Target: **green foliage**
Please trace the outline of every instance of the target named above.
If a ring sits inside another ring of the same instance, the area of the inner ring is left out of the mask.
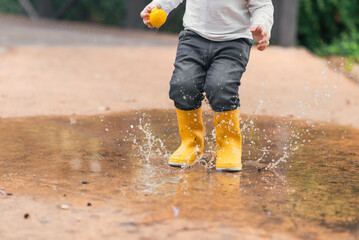
[[[125,0],[79,0],[70,10],[65,16],[65,19],[69,20],[86,21],[94,22],[104,24],[114,25],[118,25],[124,17],[125,13]],[[62,0],[56,0],[56,5],[59,6],[65,1]]]
[[[314,52],[321,55],[334,55],[345,56],[355,61],[359,61],[359,19],[358,15],[359,11],[359,2],[351,0],[299,0],[299,17],[298,36],[299,44],[305,46]]]
[[[75,4],[65,16],[65,19],[69,20],[84,21],[94,22],[104,24],[114,25],[118,25],[122,21],[125,14],[125,7],[124,5],[126,0],[78,0]],[[0,0],[0,12],[11,14],[25,14],[17,0]],[[54,0],[54,7],[57,11],[64,4],[65,0]],[[30,0],[34,4],[35,0]]]
[[[347,63],[346,69],[350,70],[352,66],[352,63],[357,62],[359,62],[359,35],[357,32],[356,34],[349,36],[345,36],[338,40],[335,40],[332,44],[328,45],[316,50],[317,55],[327,56],[334,55],[339,56],[343,56],[347,58],[346,64]]]
[[[0,12],[4,13],[17,14],[24,14],[22,9],[18,2],[19,1],[11,0],[0,0]]]

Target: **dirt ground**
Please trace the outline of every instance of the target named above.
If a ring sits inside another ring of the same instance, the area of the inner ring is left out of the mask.
[[[279,173],[269,172],[260,175],[255,167],[244,162],[244,174],[229,176],[218,173],[209,173],[200,167],[184,172],[169,169],[164,159],[145,164],[138,157],[124,163],[121,154],[130,154],[131,145],[117,145],[119,139],[125,141],[123,135],[133,128],[127,123],[135,119],[131,116],[126,124],[110,125],[123,121],[122,112],[135,109],[156,109],[173,110],[173,104],[168,97],[169,85],[176,50],[177,36],[149,31],[133,31],[76,23],[61,23],[50,21],[29,21],[21,17],[0,16],[0,135],[2,139],[0,151],[0,239],[120,239],[194,239],[275,239],[343,239],[358,239],[357,223],[355,186],[349,189],[338,184],[335,189],[329,184],[346,183],[341,177],[351,184],[358,182],[355,173],[358,153],[357,132],[349,127],[330,135],[331,145],[327,143],[318,130],[317,141],[338,161],[348,158],[352,167],[327,166],[319,161],[310,166],[314,154],[317,160],[329,156],[319,152],[307,153],[302,147],[291,167],[285,164]],[[246,114],[249,123],[253,116],[264,115],[294,119],[309,119],[359,127],[359,84],[338,71],[331,62],[313,55],[303,48],[285,48],[272,46],[266,52],[259,52],[253,47],[250,61],[241,86],[241,112]],[[284,124],[282,134],[274,135],[280,157],[284,141],[293,141],[292,130],[278,117],[275,124]],[[342,202],[332,201],[330,193],[344,191]],[[347,213],[342,226],[336,222],[336,213]],[[316,166],[322,166],[325,182],[315,172]],[[232,217],[226,206],[236,212],[236,222],[230,223]],[[302,141],[315,149],[310,136]],[[192,204],[193,196],[198,196],[201,201],[212,200]],[[165,121],[157,123],[157,129],[165,131],[162,125]],[[146,192],[150,187],[159,188],[158,192]],[[307,180],[311,181],[313,193],[308,190]],[[338,138],[347,148],[337,145]],[[63,204],[69,205],[69,209],[60,209]],[[334,226],[326,224],[332,217]],[[171,142],[174,136],[165,134]],[[302,165],[307,167],[305,172],[301,171]],[[349,204],[345,194],[352,198]],[[342,174],[342,169],[352,174]],[[330,201],[332,208],[325,208]],[[261,156],[260,148],[254,147]],[[213,221],[208,216],[219,218]],[[346,205],[353,207],[347,211]],[[291,207],[290,211],[282,206]]]
[[[135,32],[77,24],[73,25],[53,22],[29,22],[21,18],[3,17],[3,28],[0,52],[0,117],[76,114],[80,115],[121,111],[136,108],[174,108],[168,97],[169,84],[175,56],[177,36],[147,32]],[[241,112],[249,114],[259,114],[279,116],[289,116],[295,118],[320,120],[359,127],[359,85],[332,67],[327,60],[314,56],[303,48],[292,48],[270,47],[266,52],[260,52],[253,48],[247,71],[242,79],[241,94]],[[93,46],[94,41],[97,45]]]
[[[241,116],[246,126],[242,128],[244,150],[242,159],[244,168],[243,172],[235,173],[218,172],[211,168],[210,160],[214,147],[214,139],[210,137],[213,127],[212,118],[205,113],[206,141],[205,165],[198,164],[186,170],[167,166],[168,154],[177,148],[179,143],[175,111],[161,110],[145,110],[144,112],[132,111],[101,116],[67,116],[0,119],[0,240],[17,239],[228,239],[324,239],[358,239],[358,176],[357,172],[359,149],[356,144],[359,140],[359,130],[345,127],[326,126],[283,118]],[[287,153],[287,149],[291,149],[290,157],[272,171],[261,171],[265,165],[273,164],[270,159],[278,159]],[[267,149],[267,154],[263,155],[263,149]]]

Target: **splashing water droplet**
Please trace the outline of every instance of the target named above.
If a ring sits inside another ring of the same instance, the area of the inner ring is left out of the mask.
[[[174,212],[174,216],[176,219],[179,215],[180,211],[177,207],[173,206],[172,205],[173,214]]]

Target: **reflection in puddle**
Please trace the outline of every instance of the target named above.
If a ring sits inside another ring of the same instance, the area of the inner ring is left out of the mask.
[[[312,122],[302,122],[279,118],[242,116],[242,124],[244,147],[243,160],[245,169],[240,173],[223,173],[214,171],[210,163],[213,159],[214,143],[212,117],[206,115],[206,153],[203,161],[187,169],[172,168],[167,165],[168,154],[177,148],[180,140],[177,131],[175,113],[166,111],[147,111],[145,114],[141,112],[131,112],[115,115],[88,117],[70,117],[0,119],[0,197],[7,192],[13,193],[15,197],[20,195],[35,196],[45,199],[55,199],[69,192],[74,199],[89,196],[107,202],[113,200],[141,215],[145,213],[144,220],[150,222],[174,218],[203,221],[214,221],[233,226],[248,226],[296,234],[303,237],[309,226],[314,237],[320,236],[322,229],[345,232],[354,236],[359,228],[359,130],[335,126],[325,126]]]

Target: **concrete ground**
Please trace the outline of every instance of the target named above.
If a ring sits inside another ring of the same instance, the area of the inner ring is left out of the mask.
[[[50,21],[41,21],[35,22],[16,17],[1,16],[0,27],[0,86],[0,117],[75,114],[79,115],[122,111],[135,108],[174,108],[168,97],[169,84],[176,50],[177,36],[148,31],[144,32],[132,31],[75,23],[61,23]],[[241,100],[241,112],[249,114],[259,114],[318,120],[359,127],[359,116],[357,112],[359,105],[359,85],[332,67],[328,61],[313,55],[303,48],[292,48],[270,47],[266,52],[260,52],[253,48],[247,71],[242,79],[242,85],[240,90]]]

